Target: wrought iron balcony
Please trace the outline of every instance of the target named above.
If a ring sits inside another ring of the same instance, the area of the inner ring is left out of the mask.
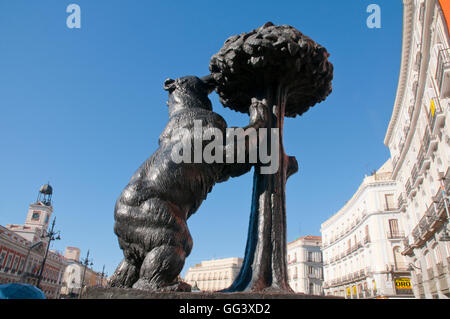
[[[434,273],[433,268],[428,268],[427,270],[428,280],[430,280],[434,278]]]
[[[403,196],[403,194],[400,194],[397,201],[398,209],[402,211],[404,211],[406,208],[406,201]]]
[[[409,272],[409,263],[405,262],[396,262],[393,266],[393,268],[392,268],[394,272]]]
[[[308,278],[314,279],[319,277],[314,273],[308,273]]]
[[[419,244],[420,240],[421,242],[420,233],[419,226],[417,226],[413,229],[412,234],[414,240],[414,244]]]
[[[409,178],[408,181],[407,181],[405,186],[406,190],[407,197],[408,195],[409,197],[412,191],[412,188],[411,183]]]
[[[446,271],[444,266],[442,262],[440,262],[436,264],[437,271],[437,275],[439,276],[441,275],[445,275]]]
[[[405,233],[402,231],[389,231],[391,232],[387,232],[387,238],[390,239],[403,239],[405,237]]]

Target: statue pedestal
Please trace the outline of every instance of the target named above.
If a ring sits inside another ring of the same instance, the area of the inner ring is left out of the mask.
[[[225,293],[213,292],[153,292],[134,289],[114,288],[105,288],[89,287],[83,294],[82,299],[170,299],[174,300],[189,299],[344,299],[340,297],[330,296],[320,296],[297,293],[286,293],[266,292],[262,293],[248,292]]]

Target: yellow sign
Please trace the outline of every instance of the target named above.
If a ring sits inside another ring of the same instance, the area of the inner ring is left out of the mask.
[[[351,291],[350,287],[345,288],[347,289],[347,296],[351,296]]]
[[[409,278],[398,278],[396,279],[395,280],[395,284],[397,289],[411,289],[411,283]]]
[[[435,105],[433,98],[432,100],[431,98],[430,111],[432,115],[432,117],[434,117],[436,108]]]
[[[351,287],[353,288],[353,294],[356,295],[357,293],[357,287],[355,286]]]

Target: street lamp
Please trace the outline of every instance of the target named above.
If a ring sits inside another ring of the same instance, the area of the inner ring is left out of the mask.
[[[100,286],[103,287],[103,280],[105,277],[106,275],[107,277],[107,273],[105,273],[105,265],[103,265],[103,267],[100,280]]]
[[[24,264],[22,271],[21,277],[21,281],[25,282],[28,272],[26,271],[27,267],[27,265],[29,257],[31,250],[42,245],[44,243],[41,241],[38,242],[32,245],[30,245],[29,249],[28,247],[28,251],[25,259]]]
[[[52,223],[52,225],[50,231],[45,234],[41,235],[42,240],[43,239],[48,238],[48,241],[44,258],[39,272],[38,279],[36,286],[41,289],[40,285],[41,279],[42,281],[42,276],[48,254],[49,249],[51,241],[54,240],[59,240],[61,239],[60,235],[60,231],[55,231],[54,229],[56,218],[57,217],[55,217]]]
[[[82,293],[85,279],[86,269],[87,271],[87,266],[91,266],[91,268],[93,264],[92,260],[89,259],[89,250],[88,250],[86,258],[80,263],[83,265],[84,265],[84,269],[82,279],[79,296],[78,297],[80,300]]]

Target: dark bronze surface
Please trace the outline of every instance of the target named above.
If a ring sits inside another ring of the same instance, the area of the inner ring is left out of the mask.
[[[328,60],[329,54],[324,48],[294,28],[286,25],[276,26],[269,22],[261,27],[250,32],[230,37],[217,54],[213,56],[210,62],[210,70],[218,85],[216,90],[220,97],[220,101],[226,106],[241,112],[248,112],[249,100],[254,99],[264,100],[269,113],[265,127],[278,129],[279,170],[273,174],[262,174],[260,166],[255,168],[251,211],[248,235],[243,265],[238,276],[232,285],[223,292],[246,291],[277,291],[288,292],[292,291],[288,283],[286,249],[286,212],[285,189],[287,178],[299,170],[295,157],[286,155],[283,145],[283,125],[285,116],[294,117],[302,114],[315,104],[324,100],[332,91],[333,66]]]
[[[250,127],[257,129],[263,127],[277,130],[275,145],[270,145],[272,152],[277,152],[279,167],[276,173],[264,174],[260,163],[255,165],[253,192],[248,236],[243,266],[234,284],[222,292],[234,292],[239,291],[273,293],[292,293],[287,280],[286,237],[286,213],[285,190],[287,178],[299,170],[296,157],[286,155],[283,145],[283,124],[285,116],[294,117],[302,114],[315,104],[324,100],[332,91],[333,66],[328,60],[329,55],[327,50],[289,25],[276,26],[269,22],[258,29],[229,38],[219,52],[211,58],[210,67],[211,75],[201,78],[191,76],[165,81],[164,87],[169,93],[169,122],[159,139],[159,148],[136,172],[117,201],[115,209],[115,230],[125,257],[111,279],[111,287],[132,288],[156,291],[190,291],[190,286],[176,280],[192,247],[192,241],[186,221],[199,207],[215,184],[248,172],[253,166],[247,162],[239,164],[208,163],[174,163],[171,159],[171,151],[181,138],[185,129],[193,133],[195,120],[201,120],[204,129],[214,128],[222,130],[224,137],[227,125],[224,119],[213,111],[208,95],[215,89],[224,105],[233,109],[250,115]],[[246,145],[246,160],[250,146],[249,141]],[[268,140],[272,143],[270,132]],[[222,147],[227,148],[225,140]],[[192,146],[195,138],[192,134]]]
[[[159,147],[155,153],[142,164],[123,191],[116,203],[114,231],[118,237],[120,247],[123,251],[124,258],[111,278],[111,287],[130,287],[147,290],[190,291],[190,286],[183,282],[178,282],[177,277],[184,266],[185,258],[189,255],[193,245],[186,221],[196,211],[216,183],[225,181],[229,178],[242,175],[251,169],[251,164],[199,163],[176,163],[172,161],[171,154],[172,148],[186,136],[180,133],[183,128],[192,133],[194,129],[194,120],[200,120],[204,131],[210,128],[220,129],[225,137],[226,121],[218,114],[213,112],[208,95],[216,85],[211,77],[198,78],[193,75],[173,80],[165,80],[164,87],[169,93],[168,107],[169,115],[169,122],[159,138]],[[259,113],[261,105],[256,104],[251,107],[249,126],[258,129],[264,122],[263,113]],[[196,137],[192,134],[192,147]],[[203,148],[208,142],[203,141]]]

